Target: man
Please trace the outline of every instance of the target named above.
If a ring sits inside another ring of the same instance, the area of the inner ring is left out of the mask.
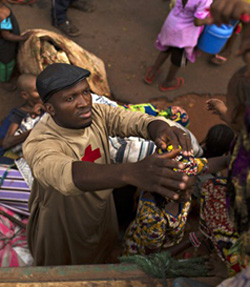
[[[33,129],[23,146],[24,156],[32,170],[35,178],[29,203],[31,214],[27,229],[29,246],[36,265],[61,265],[103,263],[112,250],[117,239],[118,229],[116,214],[112,194],[112,189],[131,184],[146,190],[165,194],[174,199],[185,200],[194,181],[183,174],[173,172],[174,167],[184,168],[183,164],[170,160],[180,152],[178,150],[166,155],[152,155],[137,163],[110,164],[108,142],[108,135],[124,137],[133,135],[151,139],[160,147],[164,148],[170,139],[175,147],[179,144],[177,138],[181,140],[184,152],[188,154],[190,147],[190,143],[183,131],[169,125],[164,118],[160,119],[143,114],[126,111],[122,109],[100,104],[92,104],[90,89],[86,78],[90,75],[89,71],[67,64],[51,64],[37,77],[37,89],[48,113]]]
[[[52,0],[52,11],[53,25],[55,26],[65,34],[68,36],[73,37],[80,36],[81,32],[77,26],[67,17],[67,11],[69,7],[71,7],[80,10],[84,12],[93,12],[94,8],[93,4],[89,3],[89,0]]]

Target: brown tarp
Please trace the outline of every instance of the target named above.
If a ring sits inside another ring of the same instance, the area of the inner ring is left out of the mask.
[[[107,79],[104,63],[102,60],[86,50],[71,40],[57,33],[41,29],[32,29],[32,35],[24,42],[20,44],[18,55],[18,61],[19,71],[22,73],[37,75],[50,64],[62,62],[63,63],[69,63],[89,70],[91,73],[89,80],[90,87],[93,92],[99,95],[104,95],[110,98],[110,91]]]

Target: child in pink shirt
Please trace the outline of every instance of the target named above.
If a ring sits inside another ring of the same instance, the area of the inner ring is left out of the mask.
[[[154,81],[158,73],[160,68],[169,56],[171,55],[171,65],[166,79],[159,86],[160,91],[167,91],[176,89],[181,87],[184,82],[183,78],[176,76],[180,68],[181,67],[186,65],[188,59],[191,63],[195,61],[195,56],[194,49],[197,44],[199,36],[201,32],[201,28],[204,24],[204,20],[209,14],[208,10],[213,0],[177,0],[177,1],[174,7],[170,12],[159,34],[155,43],[155,46],[160,52],[154,64],[148,68],[144,80],[148,84],[152,84]]]

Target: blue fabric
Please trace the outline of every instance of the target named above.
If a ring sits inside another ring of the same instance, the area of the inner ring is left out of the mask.
[[[145,106],[145,112],[150,115],[155,116],[159,115],[158,114],[158,112],[152,109],[153,108],[149,106]]]
[[[11,166],[15,164],[14,160],[10,158],[2,156],[0,156],[0,164],[6,165],[10,165]]]
[[[3,30],[12,30],[13,28],[10,17],[9,17],[5,19],[0,23],[0,29]]]
[[[13,109],[12,109],[5,119],[0,127],[0,139],[3,139],[5,136],[11,123],[10,119],[13,113]],[[2,147],[0,147],[0,155],[1,157],[4,153],[4,151]]]

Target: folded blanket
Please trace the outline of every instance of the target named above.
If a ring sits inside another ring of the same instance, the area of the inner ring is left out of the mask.
[[[17,60],[20,72],[23,73],[37,75],[46,68],[49,64],[56,63],[69,63],[86,69],[90,71],[91,75],[88,79],[89,84],[92,91],[100,95],[110,96],[110,91],[108,83],[104,64],[102,60],[78,45],[64,36],[53,32],[41,29],[32,29],[32,35],[24,42],[20,44]]]

